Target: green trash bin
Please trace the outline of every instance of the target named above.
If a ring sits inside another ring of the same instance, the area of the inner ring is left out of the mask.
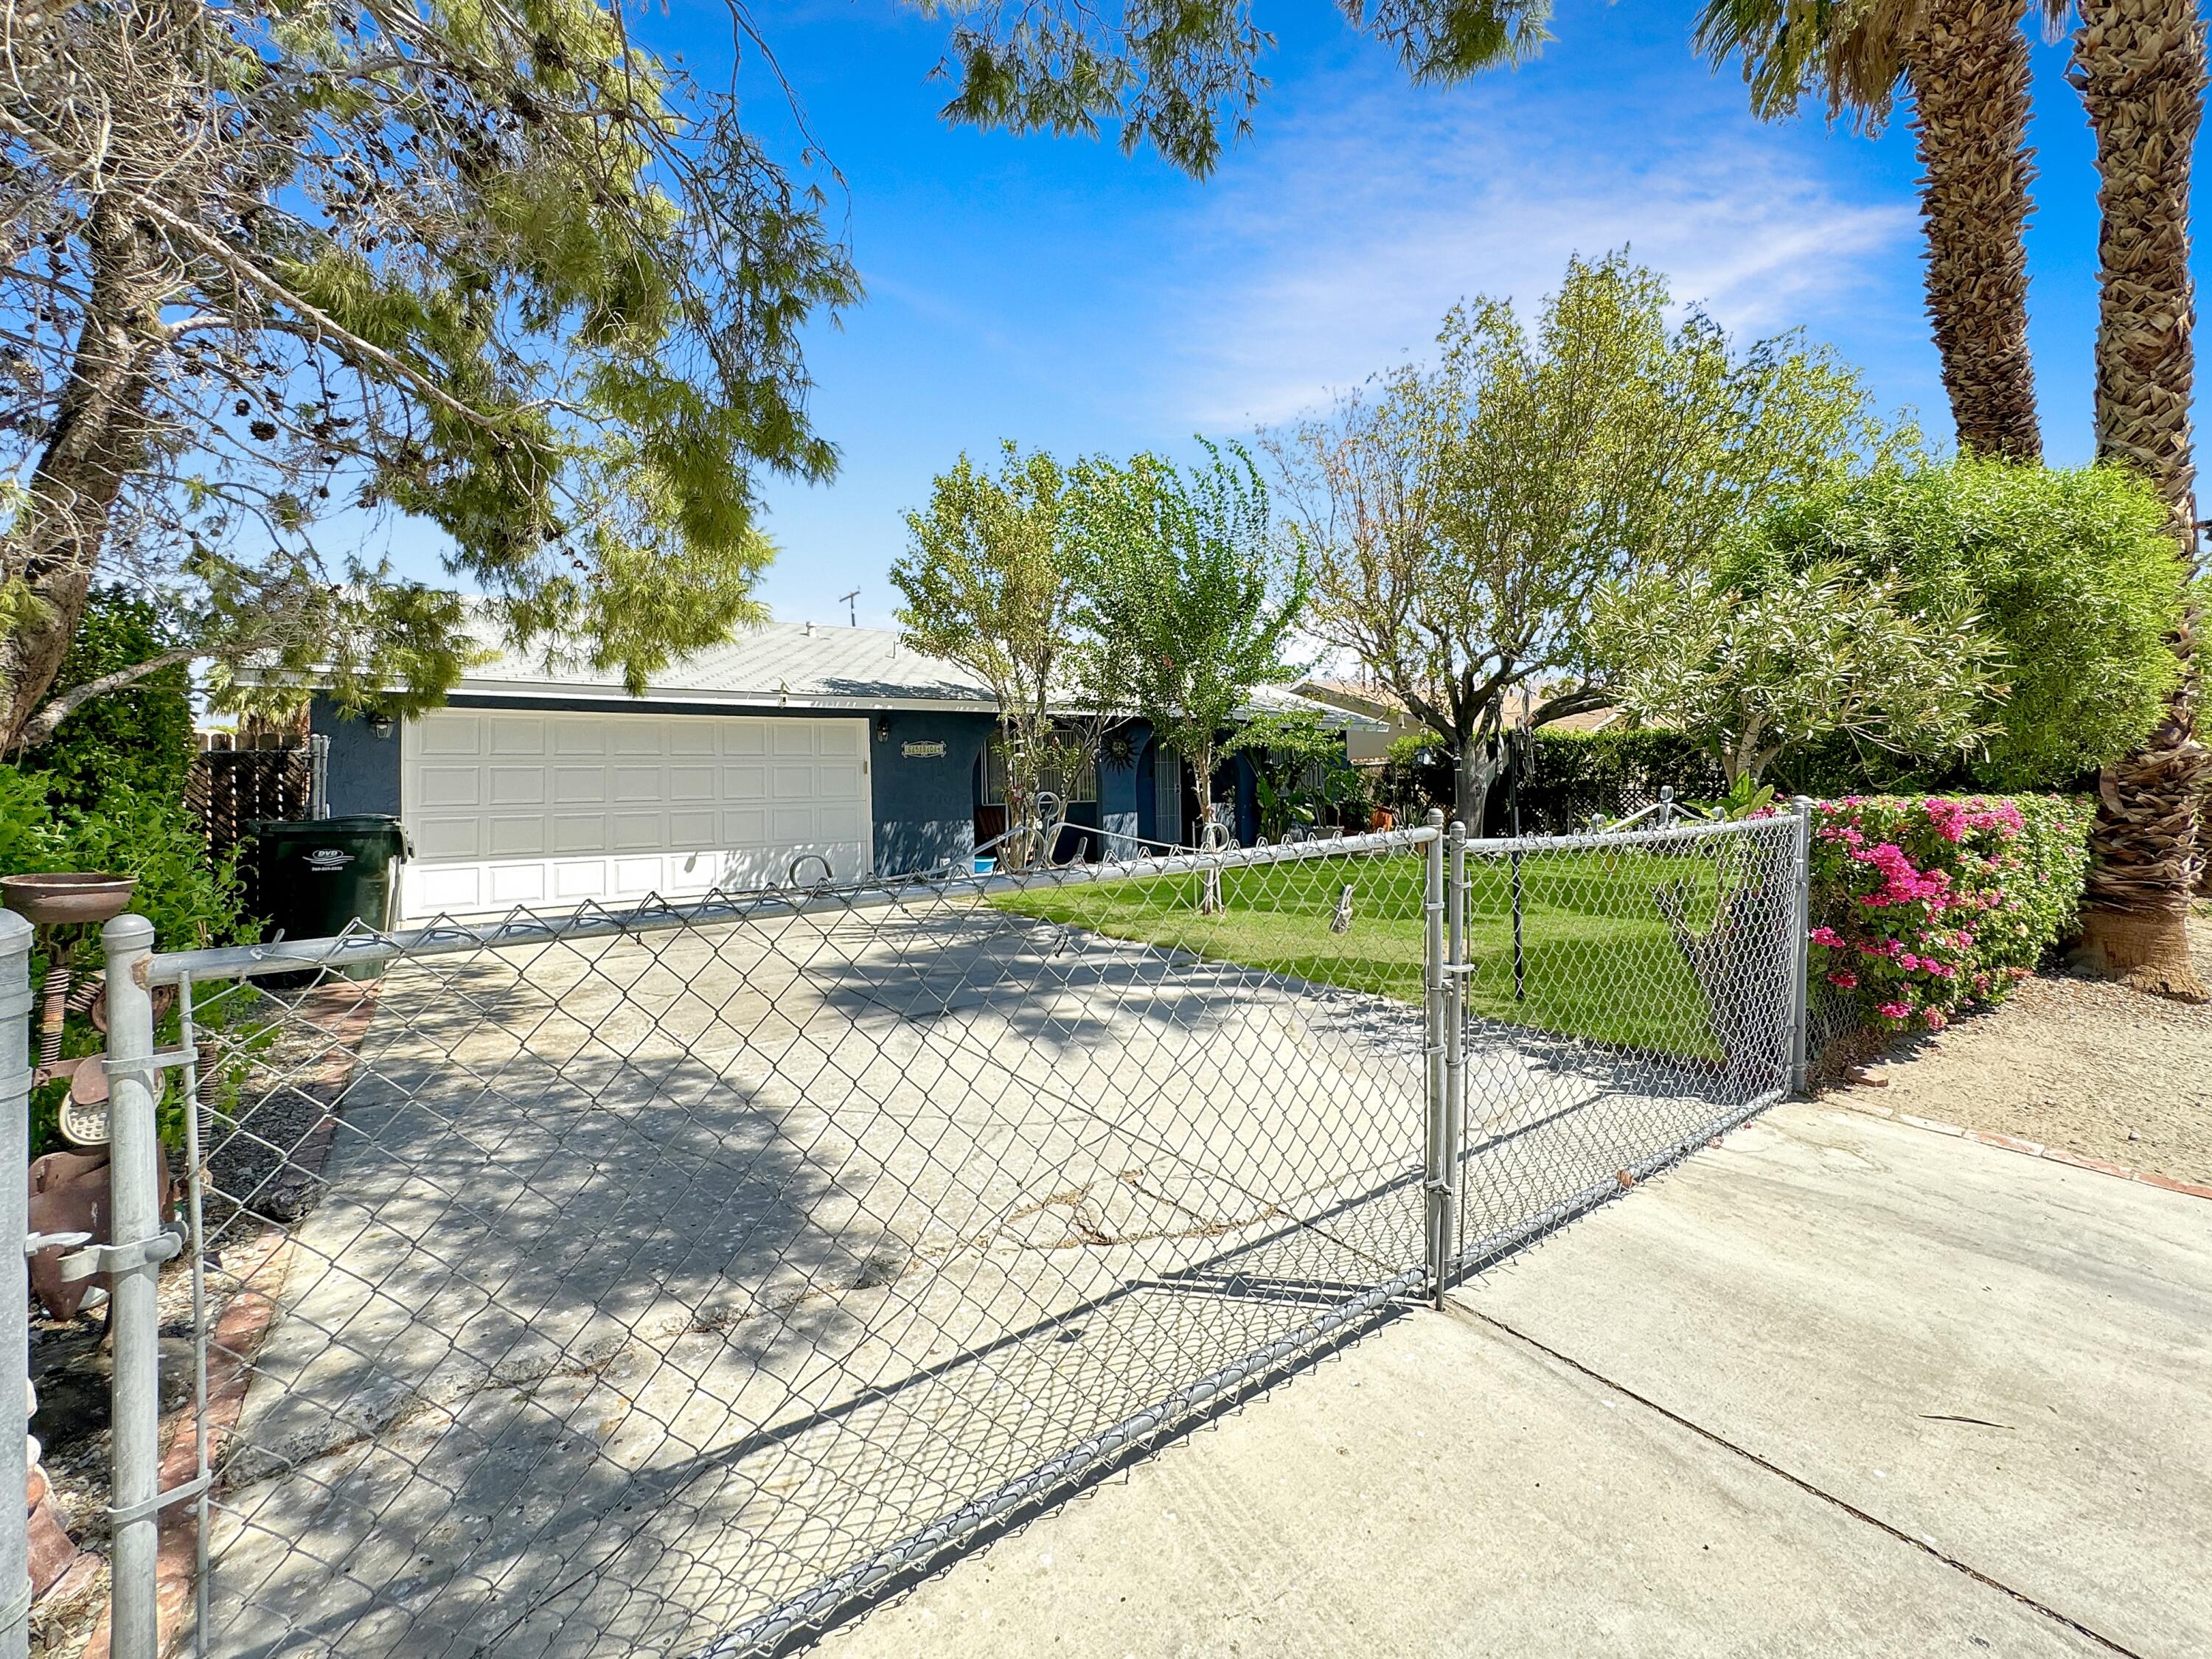
[[[394,868],[411,850],[398,819],[386,815],[357,815],[307,820],[258,820],[246,826],[255,839],[259,898],[273,938],[303,941],[341,934],[350,926],[385,930],[393,919]],[[343,970],[356,979],[374,978],[382,972],[381,962],[363,962]]]

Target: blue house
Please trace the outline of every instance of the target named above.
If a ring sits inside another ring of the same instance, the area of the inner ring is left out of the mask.
[[[333,813],[391,813],[408,828],[416,855],[402,877],[402,921],[696,895],[712,889],[965,868],[977,843],[1004,830],[1003,785],[993,746],[998,713],[988,690],[953,665],[914,653],[892,631],[781,623],[751,630],[673,665],[635,697],[616,674],[508,653],[471,670],[443,707],[405,722],[348,719],[319,696],[310,711],[311,729],[329,738],[328,804]],[[1058,781],[1071,823],[1057,856],[1126,855],[1141,842],[1189,844],[1199,809],[1189,768],[1133,722],[1111,731],[1091,763]],[[1237,836],[1249,842],[1257,830],[1249,763],[1232,761],[1213,780],[1211,798],[1234,800]],[[1306,707],[1294,694],[1268,689],[1255,706]]]

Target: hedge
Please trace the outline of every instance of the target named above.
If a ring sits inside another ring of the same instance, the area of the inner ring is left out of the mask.
[[[1684,801],[1717,799],[1726,792],[1721,766],[1709,750],[1680,732],[1626,728],[1598,732],[1535,732],[1521,780],[1521,821],[1527,833],[1567,833],[1584,828],[1594,817],[1617,818],[1656,800],[1663,786]],[[1972,788],[1966,764],[1954,758],[1930,763],[1895,757],[1839,737],[1784,752],[1764,776],[1781,797],[1802,793],[1822,799],[1867,793],[1952,793]],[[1492,793],[1486,817],[1487,834],[1509,834],[1509,795],[1502,782]],[[1449,805],[1449,768],[1437,768],[1435,782],[1442,804]]]
[[[1812,861],[1812,972],[1829,1029],[1940,1030],[1961,1006],[1998,1002],[2071,933],[2087,873],[2092,803],[2070,796],[1845,797],[1815,804]]]

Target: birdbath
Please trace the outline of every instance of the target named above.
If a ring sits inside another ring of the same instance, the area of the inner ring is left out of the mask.
[[[41,988],[40,1042],[33,1085],[66,1077],[70,1085],[58,1117],[64,1137],[81,1146],[97,1146],[106,1141],[107,1082],[103,1054],[62,1058],[67,1015],[91,1013],[96,1026],[105,1030],[104,1011],[93,1008],[104,990],[104,975],[95,973],[73,989],[75,975],[58,933],[64,928],[99,924],[123,913],[135,891],[136,878],[99,872],[29,873],[0,878],[0,902],[40,927],[49,964]]]
[[[47,927],[105,922],[125,910],[135,890],[137,878],[82,872],[24,874],[0,878],[0,904],[21,915],[35,926]]]

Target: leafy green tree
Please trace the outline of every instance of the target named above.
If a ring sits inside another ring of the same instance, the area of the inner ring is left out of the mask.
[[[1310,829],[1319,825],[1325,811],[1365,812],[1370,803],[1367,781],[1347,760],[1345,732],[1340,726],[1330,725],[1318,710],[1310,708],[1263,712],[1239,725],[1222,745],[1222,756],[1248,755],[1254,766],[1262,834],[1279,838],[1295,827]]]
[[[1966,613],[1916,612],[1908,589],[1895,577],[1861,580],[1834,563],[1779,571],[1767,580],[1728,586],[1709,571],[1656,573],[1603,591],[1594,607],[1591,643],[1622,706],[1644,722],[1675,727],[1705,741],[1719,760],[1732,794],[1757,785],[1766,766],[1785,749],[1840,732],[1883,750],[1924,755],[1969,749],[1981,739],[1983,712],[1997,690],[1987,671],[1993,647]]]
[[[520,9],[445,0],[374,8],[342,0],[240,0],[220,7],[119,1],[15,9],[0,38],[0,308],[9,343],[0,407],[0,750],[36,747],[84,700],[58,682],[93,586],[120,580],[161,605],[176,649],[212,661],[216,693],[240,702],[297,701],[308,678],[333,680],[342,702],[404,709],[437,699],[462,672],[481,619],[459,601],[356,555],[366,519],[404,514],[443,533],[449,576],[476,589],[509,640],[621,669],[629,686],[757,613],[751,589],[771,550],[757,524],[760,475],[825,478],[836,455],[809,419],[800,338],[809,319],[859,297],[848,251],[824,222],[829,169],[799,116],[794,167],[746,125],[736,88],[708,88],[638,41],[612,0],[540,0]],[[945,61],[949,118],[1018,131],[1091,133],[1107,123],[1198,175],[1247,125],[1268,40],[1240,0],[1118,7],[991,3],[958,13]],[[1449,82],[1536,47],[1546,0],[1342,0],[1352,22],[1391,45],[1416,80]],[[733,3],[728,22],[746,46],[760,44],[754,16]],[[265,673],[251,696],[233,671],[251,661]]]
[[[1505,302],[1483,300],[1447,316],[1435,368],[1407,365],[1269,440],[1286,480],[1296,544],[1312,570],[1311,630],[1324,642],[1355,655],[1455,758],[1455,812],[1476,825],[1501,761],[1499,742],[1511,700],[1555,685],[1531,712],[1533,724],[1607,704],[1611,696],[1591,653],[1589,619],[1601,588],[1644,572],[1697,569],[1740,522],[1781,498],[1917,450],[1917,434],[1877,420],[1856,373],[1791,335],[1738,349],[1699,312],[1670,327],[1665,282],[1618,253],[1598,262],[1575,260],[1528,330]]]
[[[1302,566],[1294,564],[1279,589],[1272,580],[1271,510],[1267,489],[1246,450],[1207,445],[1208,462],[1182,471],[1148,454],[1123,465],[1089,462],[1074,508],[1084,550],[1085,618],[1102,659],[1121,665],[1133,710],[1193,765],[1202,799],[1208,799],[1224,729],[1256,687],[1292,677],[1284,650],[1305,604],[1307,580]],[[1096,699],[1098,674],[1085,691]]]
[[[2172,644],[2185,597],[2185,573],[2173,556],[2167,512],[2154,487],[2118,465],[2063,471],[1969,457],[1912,471],[1893,471],[1813,491],[1771,513],[1745,557],[1795,565],[1841,564],[1865,580],[1894,574],[1912,608],[1975,614],[1996,647],[1990,666],[2006,693],[1985,714],[1991,737],[1975,771],[1986,784],[2012,790],[2063,789],[2135,750],[2162,719],[2182,670]]]
[[[23,11],[1,43],[0,193],[14,234],[0,285],[13,354],[0,573],[9,623],[0,643],[0,744],[36,744],[58,723],[50,698],[95,579],[124,580],[162,601],[184,649],[299,673],[327,669],[349,696],[392,680],[422,698],[450,685],[467,650],[463,613],[356,558],[319,552],[313,527],[338,509],[395,509],[445,532],[453,573],[475,581],[519,638],[573,635],[632,682],[756,612],[749,591],[768,551],[755,526],[757,472],[826,477],[835,455],[806,420],[798,331],[813,309],[852,301],[858,285],[812,195],[739,125],[734,98],[706,94],[628,39],[621,12],[583,0],[552,0],[520,10],[431,0],[396,11],[344,5],[124,3]],[[427,622],[442,648],[419,651]]]
[[[988,686],[998,704],[1006,760],[1009,839],[1001,857],[1009,868],[1020,868],[1044,851],[1032,839],[1042,774],[1064,757],[1064,705],[1072,684],[1097,676],[1100,659],[1084,620],[1085,559],[1066,509],[1072,483],[1066,469],[1042,450],[1025,454],[1008,441],[996,475],[981,470],[966,454],[934,481],[928,507],[907,514],[909,548],[890,568],[890,579],[906,599],[898,614],[903,640],[915,649],[965,667]],[[1091,702],[1112,702],[1109,687]]]
[[[88,809],[118,795],[139,795],[159,800],[181,801],[193,751],[194,714],[190,668],[173,658],[173,637],[158,605],[120,586],[93,590],[60,678],[73,687],[99,685],[108,675],[127,673],[132,678],[113,695],[86,698],[52,740],[27,755],[24,770],[45,779],[54,804]],[[140,665],[160,658],[166,665],[150,672],[138,672]]]

